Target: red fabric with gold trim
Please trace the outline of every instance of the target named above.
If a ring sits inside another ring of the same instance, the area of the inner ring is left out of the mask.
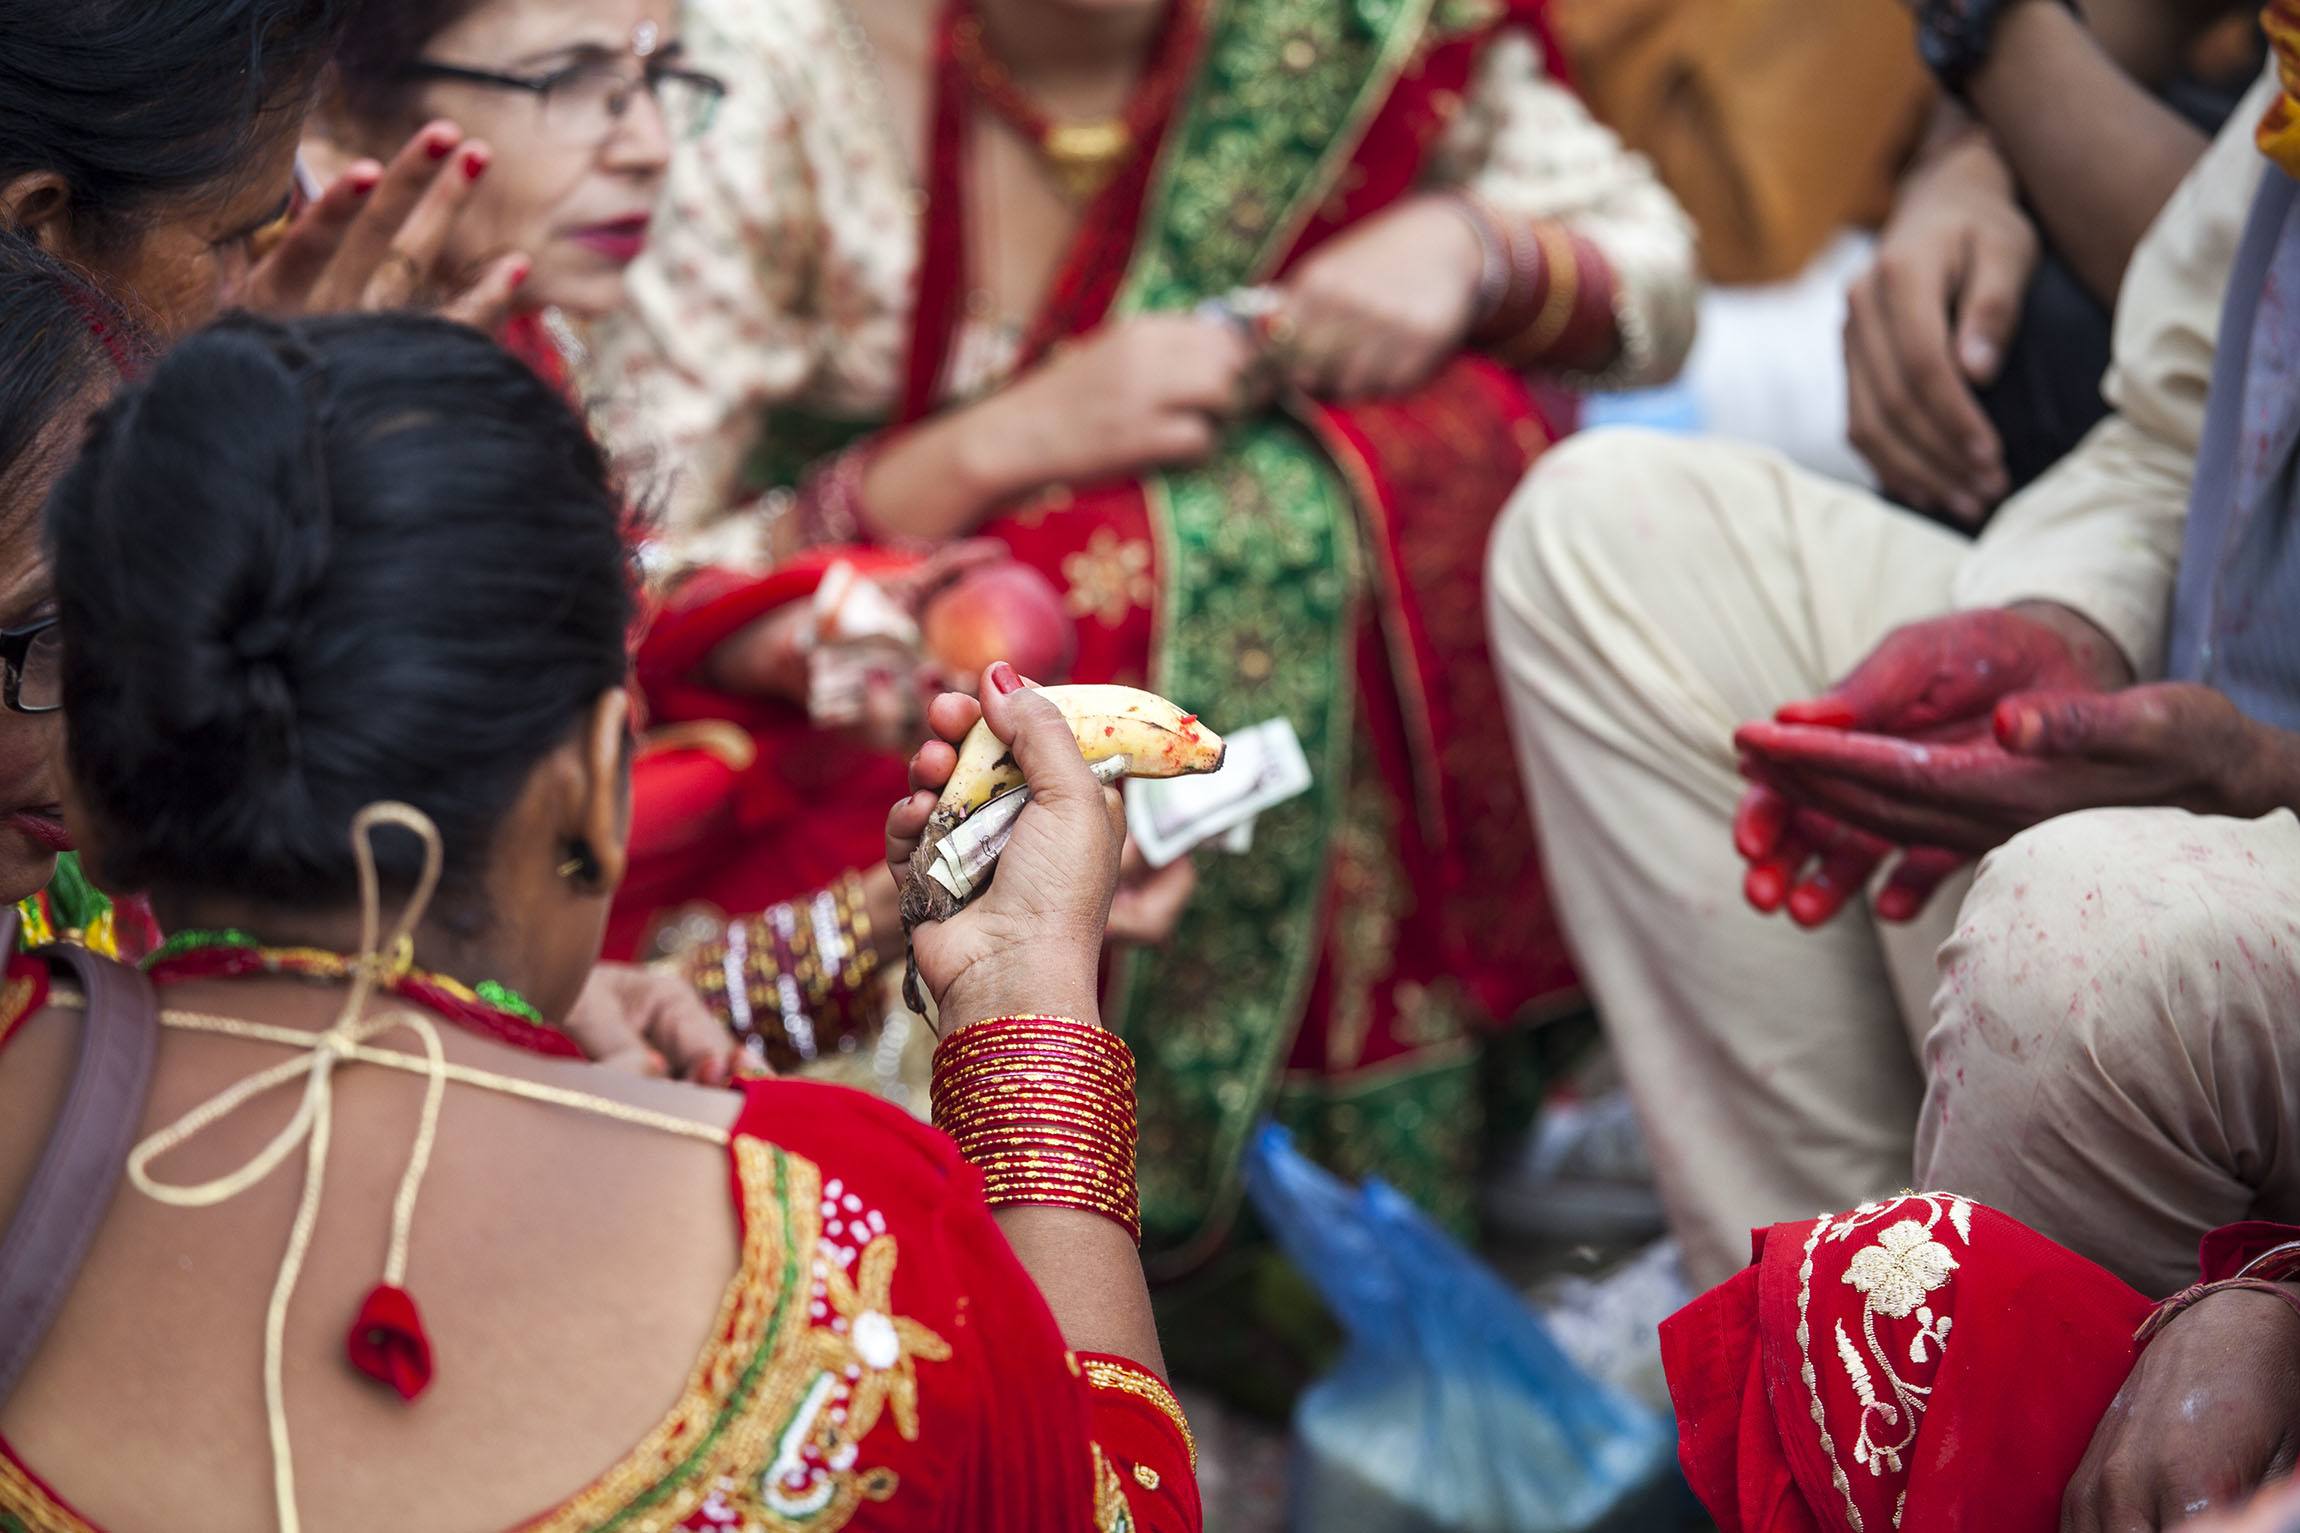
[[[1095,1439],[1118,1482],[1140,1533],[1161,1533],[1200,1526],[1204,1518],[1193,1444],[1178,1419],[1180,1408],[1169,1387],[1137,1362],[1107,1354],[1079,1353],[1075,1357],[1090,1394]],[[1163,1391],[1165,1401],[1154,1400],[1147,1391]]]
[[[1758,1232],[1757,1264],[1664,1323],[1661,1339],[1687,1477],[1725,1533],[1882,1533],[1898,1527],[1933,1533],[2057,1533],[2062,1493],[2137,1354],[2133,1337],[2152,1305],[2114,1276],[2002,1214],[1946,1193],[1908,1194],[1846,1213]]]
[[[1095,1445],[1107,1418],[1072,1363],[1055,1318],[983,1203],[979,1173],[959,1157],[948,1138],[887,1103],[854,1091],[799,1080],[750,1083],[735,1132],[768,1140],[823,1167],[823,1235],[851,1245],[891,1235],[899,1248],[884,1301],[889,1313],[923,1325],[948,1342],[953,1356],[915,1368],[920,1436],[909,1442],[882,1428],[864,1440],[871,1459],[901,1476],[901,1492],[856,1524],[857,1529],[967,1528],[1074,1533],[1096,1527]],[[1201,1524],[1187,1452],[1170,1430],[1163,1441],[1127,1436],[1127,1448],[1164,1483],[1191,1484],[1174,1513],[1140,1523],[1141,1533],[1196,1533]]]
[[[50,991],[50,975],[45,963],[22,952],[9,955],[4,972],[0,974],[0,1048],[4,1046],[28,1018],[36,1013],[46,1004]]]

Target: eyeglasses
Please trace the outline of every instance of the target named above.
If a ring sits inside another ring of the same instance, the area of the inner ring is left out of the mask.
[[[0,696],[9,710],[23,714],[41,714],[55,711],[62,707],[61,678],[62,641],[56,616],[50,616],[33,623],[0,632]]]
[[[596,147],[610,140],[642,90],[654,99],[674,140],[689,141],[707,130],[727,87],[715,76],[648,58],[635,70],[616,60],[599,57],[539,75],[516,75],[429,61],[417,61],[402,72],[408,78],[452,81],[531,93],[539,99],[543,127],[554,139],[571,147]]]

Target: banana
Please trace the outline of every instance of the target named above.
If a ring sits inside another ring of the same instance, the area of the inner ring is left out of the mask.
[[[978,891],[1009,837],[1029,790],[1009,748],[980,721],[960,743],[957,762],[914,853],[901,898],[905,933],[924,922],[946,919]],[[1106,784],[1125,776],[1167,778],[1217,771],[1227,752],[1221,737],[1163,697],[1136,688],[1101,684],[1056,686],[1039,690],[1062,712],[1093,774]],[[912,1009],[927,1015],[914,958],[907,966],[904,994]]]
[[[1140,689],[1110,684],[1051,686],[1039,691],[1063,713],[1088,765],[1120,759],[1125,777],[1165,778],[1213,772],[1222,765],[1226,748],[1219,736],[1163,697]],[[959,760],[931,818],[928,835],[954,827],[990,801],[1022,785],[1023,778],[1007,747],[980,721],[960,744]]]

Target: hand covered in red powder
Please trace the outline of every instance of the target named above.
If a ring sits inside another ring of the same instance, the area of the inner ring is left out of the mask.
[[[1995,737],[2000,704],[2028,694],[2094,695],[2129,683],[2131,669],[2103,634],[2067,609],[2041,605],[1953,613],[1898,629],[1825,696],[1781,707],[1773,721],[1747,724],[1735,734],[1743,773],[1753,784],[1734,818],[1735,847],[1751,866],[1743,888],[1751,904],[1767,914],[1785,908],[1800,925],[1817,926],[1833,917],[1897,851],[1899,858],[1876,903],[1883,920],[1912,920],[1938,886],[1962,861],[2053,813],[2033,790],[2017,807],[1988,797],[1993,785],[1970,774],[2015,759]],[[2030,775],[2053,775],[2030,759]]]

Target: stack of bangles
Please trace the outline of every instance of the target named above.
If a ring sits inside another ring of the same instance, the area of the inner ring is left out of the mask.
[[[828,1053],[850,1050],[879,1015],[871,982],[880,970],[866,893],[860,877],[849,872],[830,888],[805,899],[771,906],[759,916],[726,923],[718,934],[679,953],[672,963],[723,1019],[742,1051],[755,1064],[787,1073]]]
[[[1601,361],[1614,342],[1615,320],[1610,270],[1595,247],[1552,220],[1505,217],[1474,194],[1454,190],[1441,195],[1470,224],[1485,256],[1471,341],[1504,362],[1520,368],[1543,362],[1579,366]]]
[[[801,545],[810,548],[864,544],[923,555],[935,547],[931,542],[897,535],[880,526],[873,515],[865,490],[868,476],[886,442],[874,436],[813,464],[796,487],[791,507]]]
[[[931,1092],[933,1123],[952,1138],[962,1157],[982,1172],[989,1206],[1040,1205],[1092,1211],[1120,1224],[1139,1245],[1141,1228],[1136,1166],[1137,1131],[1134,1058],[1124,1043],[1102,1026],[1057,1017],[1014,1016],[974,1024],[946,1036],[935,1052]]]

